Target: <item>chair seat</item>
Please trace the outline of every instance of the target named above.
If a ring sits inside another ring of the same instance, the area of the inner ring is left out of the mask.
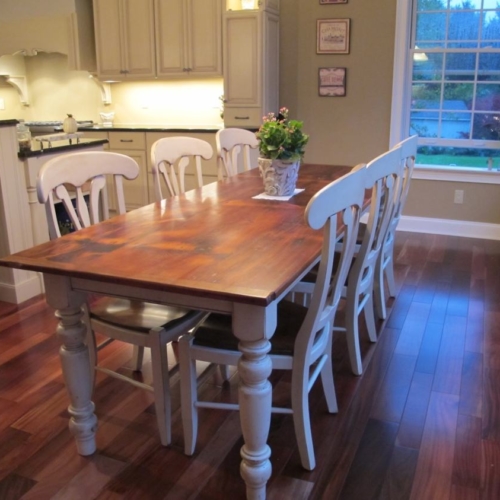
[[[102,297],[92,304],[90,310],[90,317],[118,327],[139,331],[147,335],[151,329],[161,327],[167,327],[171,328],[184,321],[195,317],[201,313],[199,311],[175,306],[168,306],[133,300],[111,297]]]
[[[302,324],[308,309],[300,305],[285,300],[278,303],[278,325],[274,335],[271,339],[271,349],[270,354],[283,355],[293,355],[295,338]],[[225,350],[238,351],[238,339],[233,335],[232,331],[231,316],[213,313],[198,328],[194,335],[194,345]]]

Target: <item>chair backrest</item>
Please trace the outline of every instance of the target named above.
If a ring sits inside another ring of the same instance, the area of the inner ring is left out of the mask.
[[[203,186],[201,159],[208,160],[213,157],[213,150],[211,145],[207,142],[200,139],[189,137],[169,137],[160,139],[153,144],[151,150],[152,169],[155,195],[156,200],[160,201],[166,197],[162,194],[161,183],[161,177],[167,187],[170,196],[178,195],[185,192],[185,173],[191,159],[195,159],[195,174],[198,187]]]
[[[401,174],[401,148],[395,148],[379,156],[367,164],[366,188],[372,191],[369,215],[363,239],[350,275],[357,278],[357,283],[353,283],[350,278],[349,286],[356,286],[360,294],[369,287],[374,275],[374,267],[378,256],[385,241],[389,225],[394,212],[394,192]],[[359,287],[363,282],[363,288]]]
[[[217,132],[216,137],[218,168],[219,178],[235,176],[238,172],[238,162],[240,154],[242,155],[244,172],[258,165],[251,165],[250,156],[250,148],[254,149],[258,147],[259,142],[254,133],[244,129],[234,128],[227,128]]]
[[[334,316],[340,300],[343,286],[350,268],[355,248],[366,185],[366,165],[359,165],[352,172],[328,185],[315,194],[306,207],[305,215],[306,221],[312,229],[323,229],[323,242],[321,258],[318,272],[307,314],[295,341],[294,364],[309,364],[315,361],[315,353],[321,355],[332,331]],[[340,223],[344,226],[343,239],[344,243],[337,265],[334,267],[335,248],[338,240],[337,231]],[[332,278],[333,268],[336,272]]]
[[[411,177],[413,172],[417,152],[418,136],[414,135],[397,144],[393,149],[400,148],[401,152],[401,158],[403,171],[398,188],[398,192],[396,195],[396,202],[393,219],[396,227],[400,219],[405,205],[409,190]]]
[[[109,218],[109,208],[106,175],[112,175],[118,213],[122,214],[126,212],[123,190],[123,177],[130,180],[136,178],[139,173],[139,166],[132,158],[118,153],[92,151],[72,153],[59,156],[50,160],[44,164],[39,173],[37,183],[37,193],[39,202],[44,204],[49,228],[49,235],[51,239],[61,236],[56,214],[55,206],[58,201],[62,202],[75,229],[78,230],[105,219]],[[85,194],[88,190],[88,206],[85,198]]]

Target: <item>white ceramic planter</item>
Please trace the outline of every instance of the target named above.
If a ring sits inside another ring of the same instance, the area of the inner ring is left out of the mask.
[[[259,168],[264,184],[265,193],[272,196],[289,196],[293,194],[295,189],[298,176],[298,172],[300,165],[300,160],[293,162],[288,162],[280,160],[275,160],[260,158],[258,160]]]

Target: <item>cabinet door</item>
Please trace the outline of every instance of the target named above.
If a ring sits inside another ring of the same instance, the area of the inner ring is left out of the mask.
[[[185,20],[187,14],[185,0],[156,0],[155,5],[156,38],[157,56],[157,70],[158,76],[187,76],[187,71],[188,65],[185,50],[187,43],[186,23]]]
[[[238,12],[233,15],[226,15],[224,22],[224,93],[226,101],[226,107],[245,106],[261,106],[261,73],[262,39],[259,18],[257,12],[242,13]]]
[[[138,177],[133,180],[124,179],[123,183],[125,203],[127,211],[129,211],[149,204],[148,195],[148,180],[146,159],[146,155],[144,151],[123,150],[114,150],[114,152],[120,153],[129,156],[137,162],[140,168]],[[114,199],[110,199],[110,208],[116,209],[116,202]]]
[[[122,0],[121,9],[121,14],[123,26],[123,33],[124,59],[126,75],[127,79],[136,78],[155,77],[155,66],[154,14],[153,0]]]
[[[123,66],[121,37],[122,39],[119,11],[120,0],[94,0],[94,20],[98,74],[101,79],[119,79],[123,78]]]
[[[222,9],[221,0],[186,0],[188,4],[188,25],[187,29],[189,42],[187,47],[188,61],[188,67],[190,74],[197,74],[209,76],[216,76],[222,74],[221,51],[221,23]]]
[[[98,73],[101,79],[113,79],[117,80],[155,77],[155,69],[154,30],[153,0],[94,0],[94,22],[95,26]]]

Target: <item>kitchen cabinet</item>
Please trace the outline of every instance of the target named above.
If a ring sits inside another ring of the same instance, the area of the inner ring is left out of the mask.
[[[152,78],[156,75],[155,66],[154,13],[153,0],[93,0],[98,76],[102,81],[142,79]]]
[[[270,112],[277,112],[279,108],[279,17],[276,8],[280,4],[269,2],[260,2],[259,8],[248,10],[228,10],[224,13],[223,24],[223,56],[224,78],[224,122],[226,127],[259,128],[263,116]]]
[[[131,181],[124,181],[123,183],[125,202],[127,211],[144,206],[149,204],[147,164],[146,155],[146,141],[144,132],[109,132],[109,150],[113,152],[120,153],[129,156],[137,162],[140,168],[138,177]],[[110,208],[116,210],[116,201],[110,196]]]
[[[188,130],[179,132],[157,131],[152,132],[126,131],[85,131],[85,138],[109,139],[108,150],[126,155],[132,158],[139,164],[140,170],[139,176],[132,181],[124,181],[124,191],[127,211],[155,202],[154,184],[152,176],[151,157],[150,153],[153,143],[163,137],[186,136],[204,140],[212,146],[214,153],[211,160],[202,162],[203,178],[204,185],[218,181],[216,151],[215,132],[192,132]],[[197,187],[194,171],[188,167],[186,174],[186,191]],[[113,190],[108,189],[110,210],[116,210],[116,202],[113,195]],[[108,179],[108,183],[112,183],[112,179]]]
[[[27,56],[33,56],[40,52],[68,54],[68,67],[72,70],[86,70],[93,73],[96,68],[94,38],[94,33],[92,23],[92,7],[88,0],[62,0],[51,3],[56,5],[47,5],[47,2],[41,2],[37,0],[23,0],[23,10],[17,7],[12,9],[13,14],[10,18],[0,20],[0,56],[15,54]],[[17,12],[26,12],[26,15],[14,14]],[[10,2],[2,0],[2,4]]]
[[[156,45],[157,53],[157,73],[159,77],[178,76],[217,76],[222,74],[221,39],[222,0],[155,0]]]

